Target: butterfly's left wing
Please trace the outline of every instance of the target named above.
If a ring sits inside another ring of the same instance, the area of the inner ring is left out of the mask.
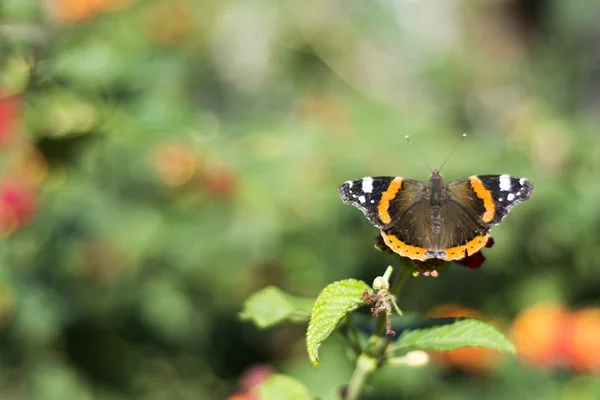
[[[525,178],[513,177],[506,175],[480,175],[478,176],[472,176],[466,179],[454,181],[448,184],[448,188],[454,199],[468,211],[477,216],[485,223],[491,226],[500,223],[503,218],[507,215],[511,208],[517,204],[528,200],[532,194],[534,186],[530,181]]]
[[[447,186],[449,194],[443,210],[444,228],[437,237],[437,241],[434,246],[438,252],[435,257],[450,260],[458,260],[475,253],[485,246],[490,235],[490,230],[493,225],[498,224],[513,206],[530,198],[533,188],[533,184],[524,178],[511,177],[507,175],[481,175],[451,182]]]
[[[339,194],[344,203],[352,205],[356,207],[362,211],[372,224],[381,229],[387,229],[400,219],[403,215],[425,190],[426,186],[422,182],[398,177],[366,177],[361,179],[346,182],[339,187]]]

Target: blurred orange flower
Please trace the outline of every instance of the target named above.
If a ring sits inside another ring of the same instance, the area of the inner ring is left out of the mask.
[[[155,151],[152,161],[152,165],[158,178],[163,184],[174,187],[183,185],[189,181],[195,174],[197,170],[197,164],[195,156],[189,148],[182,143],[171,143],[159,146]]]
[[[564,347],[561,343],[565,340],[563,333],[565,328],[568,324],[568,311],[562,305],[553,303],[542,303],[533,306],[519,313],[513,322],[510,334],[510,336],[517,349],[518,356],[525,361],[540,367],[548,367],[560,364],[564,361],[564,355],[560,348]]]
[[[112,1],[110,0],[54,0],[51,10],[57,19],[63,22],[79,22],[94,17],[99,13],[100,13],[105,3]]]
[[[68,23],[81,22],[96,17],[99,13],[122,9],[134,2],[131,0],[53,0],[50,4],[50,11],[59,21]]]
[[[539,367],[568,366],[582,373],[595,373],[600,372],[600,308],[590,308],[571,312],[562,305],[553,303],[541,303],[533,306],[523,311],[515,318],[511,331],[511,337],[517,348],[517,353],[523,360]]]
[[[595,373],[600,372],[600,309],[594,308],[592,309],[583,309],[572,313],[569,319],[570,328],[566,331],[570,334],[568,340],[568,353],[571,366],[580,372],[587,373]]]

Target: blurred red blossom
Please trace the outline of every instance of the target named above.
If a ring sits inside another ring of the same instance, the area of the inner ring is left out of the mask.
[[[7,180],[0,183],[0,234],[4,236],[8,236],[21,227],[29,223],[33,218],[37,209],[37,202],[35,190],[31,185],[10,180]]]
[[[236,189],[236,175],[230,170],[224,167],[207,168],[204,172],[202,178],[202,184],[205,190],[214,195],[219,197],[228,198],[232,197],[235,193]]]
[[[21,110],[20,100],[14,96],[5,96],[0,91],[0,149],[6,147],[11,141],[16,133],[18,122]]]
[[[227,400],[260,400],[257,388],[272,375],[276,373],[274,369],[268,365],[264,364],[257,364],[249,367],[241,376],[238,381],[239,392],[227,398]]]
[[[486,260],[481,251],[479,251],[471,255],[469,255],[464,258],[455,262],[459,264],[466,266],[471,269],[476,269],[480,267]],[[495,244],[494,240],[490,237],[486,243],[485,248],[491,248]]]

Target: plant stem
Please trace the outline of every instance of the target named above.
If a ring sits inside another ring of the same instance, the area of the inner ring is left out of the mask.
[[[385,312],[381,312],[378,316],[377,322],[373,333],[370,337],[365,352],[358,357],[353,374],[348,385],[345,400],[357,400],[366,381],[371,374],[377,370],[381,364],[378,360],[388,347],[389,342],[379,346],[377,346],[385,330],[387,319]],[[397,298],[399,292],[403,284],[411,274],[410,269],[401,267],[391,287],[390,294]],[[389,268],[386,272],[386,277],[390,277]]]
[[[373,358],[365,354],[361,354],[357,359],[356,366],[347,389],[345,400],[357,400],[359,397],[366,380],[377,368],[377,361]]]
[[[374,355],[374,351],[378,341],[381,337],[385,330],[386,325],[387,317],[384,313],[380,313],[373,333],[370,337],[368,341],[367,348],[367,354]],[[400,270],[396,276],[390,290],[391,295],[397,298],[400,290],[404,283],[408,278],[412,272],[407,268],[401,267]]]
[[[387,320],[387,315],[382,311],[378,316],[377,322],[373,334],[369,338],[367,346],[366,353],[370,355],[373,355],[376,345],[379,340],[385,329],[386,324]]]
[[[411,274],[411,270],[409,268],[401,267],[399,272],[396,276],[394,281],[391,287],[390,292],[391,295],[397,298],[401,288]]]
[[[401,267],[401,271],[397,274],[390,290],[390,294],[397,299],[400,291],[403,285],[411,274],[411,270],[409,268]],[[384,355],[389,345],[392,341],[388,338],[381,338],[381,332],[379,335],[380,342],[379,340],[375,342],[377,346],[374,346],[372,355],[379,359]]]

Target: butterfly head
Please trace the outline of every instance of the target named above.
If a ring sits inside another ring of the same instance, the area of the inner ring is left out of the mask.
[[[428,188],[430,193],[430,201],[434,204],[440,202],[442,198],[444,186],[443,176],[438,172],[440,170],[434,169],[431,176],[429,180]]]

